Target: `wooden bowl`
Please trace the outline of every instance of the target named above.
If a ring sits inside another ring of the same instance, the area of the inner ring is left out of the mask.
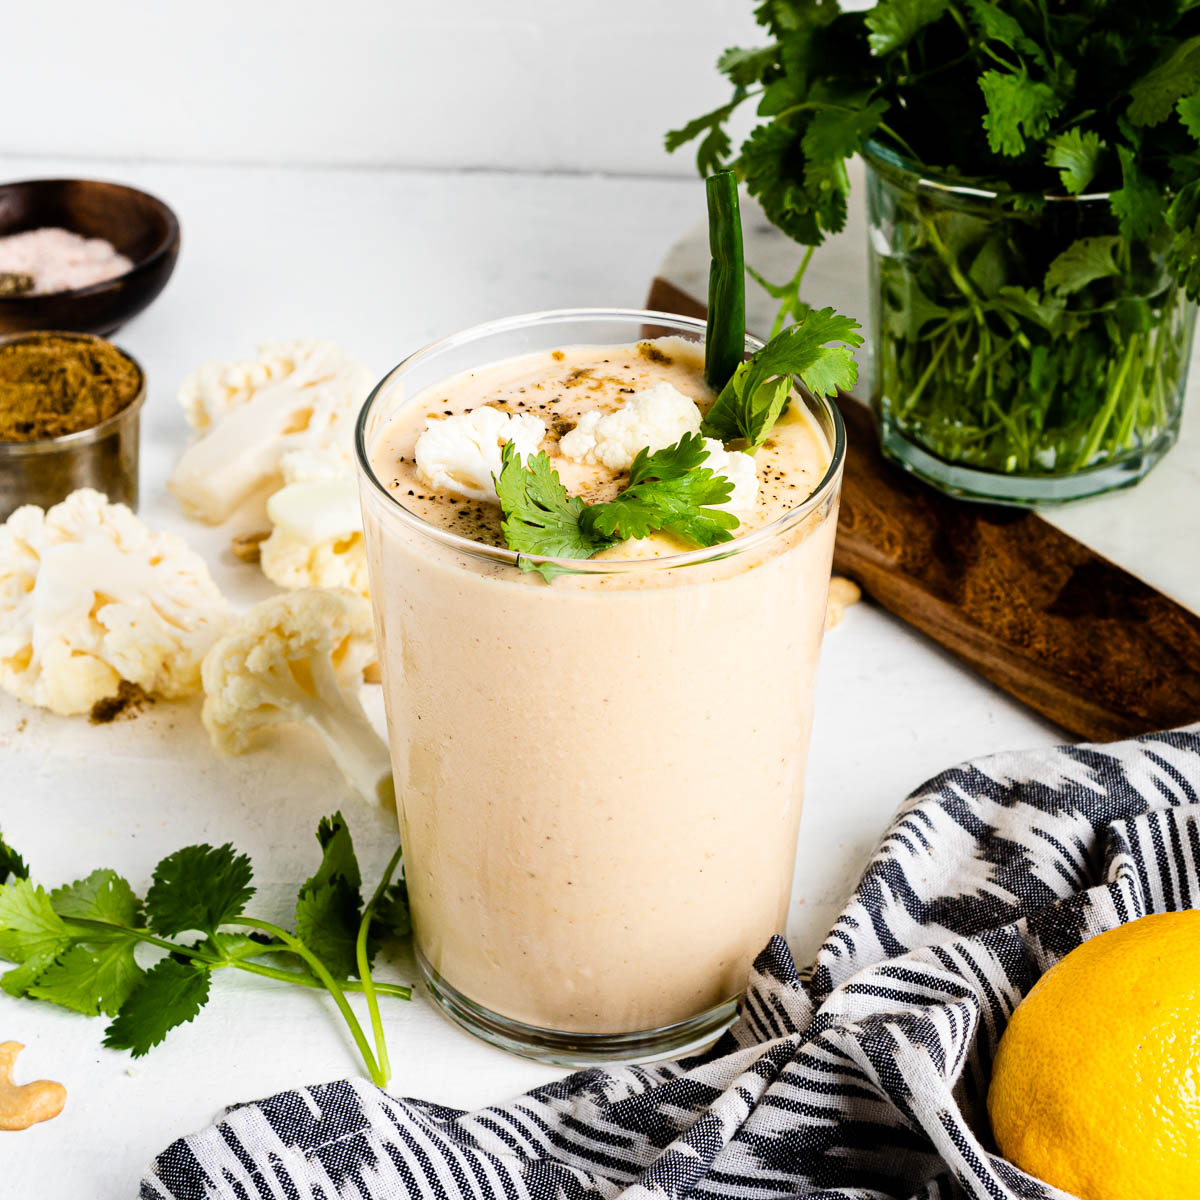
[[[170,208],[155,197],[131,187],[107,182],[73,179],[21,181],[0,186],[0,237],[46,226],[64,228],[87,237],[103,237],[135,264],[128,272],[109,280],[86,287],[49,294],[0,297],[0,334],[54,329],[107,335],[148,306],[162,290],[174,269],[180,246],[180,222]]]

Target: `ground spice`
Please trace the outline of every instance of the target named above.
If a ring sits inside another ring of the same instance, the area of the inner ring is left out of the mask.
[[[0,441],[25,442],[65,435],[93,427],[127,407],[139,394],[144,379],[136,365],[113,346],[99,339],[71,338],[54,334],[37,334],[0,345]]]
[[[89,717],[91,724],[107,724],[124,714],[132,716],[154,701],[139,685],[121,679],[117,694],[97,701],[92,707]]]
[[[651,342],[644,341],[637,344],[637,349],[640,355],[653,363],[668,366],[673,362],[673,358],[665,353]]]

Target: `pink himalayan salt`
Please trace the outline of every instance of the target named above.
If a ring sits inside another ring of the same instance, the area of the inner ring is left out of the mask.
[[[86,238],[62,228],[44,227],[0,237],[0,273],[19,273],[31,275],[34,280],[33,294],[46,294],[84,287],[111,279],[130,270],[133,265],[130,259],[116,252],[112,244],[101,238]]]

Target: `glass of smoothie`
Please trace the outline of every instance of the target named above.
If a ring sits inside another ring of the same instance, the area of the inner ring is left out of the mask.
[[[731,541],[699,550],[660,535],[618,544],[587,560],[530,558],[506,549],[499,506],[448,462],[434,484],[414,460],[420,435],[447,419],[487,406],[506,416],[536,418],[521,427],[548,455],[569,491],[590,501],[612,497],[624,478],[611,440],[585,454],[588,427],[651,389],[668,385],[704,410],[715,398],[704,382],[704,323],[664,313],[585,309],[540,313],[492,322],[443,339],[409,356],[377,385],[360,415],[357,438],[361,493],[400,825],[418,961],[433,1000],[453,1019],[489,1042],[539,1060],[572,1065],[614,1059],[642,1061],[702,1045],[731,1020],[754,958],[785,925],[793,874],[816,670],[826,607],[845,443],[837,408],[798,390],[756,458],[758,488]]]

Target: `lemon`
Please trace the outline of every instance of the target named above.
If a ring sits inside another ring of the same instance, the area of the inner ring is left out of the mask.
[[[988,1099],[992,1127],[1002,1155],[1032,1175],[1084,1200],[1187,1200],[1200,1196],[1200,910],[1148,916],[1100,935],[1079,946],[1044,975],[1016,1009],[998,1048]]]

